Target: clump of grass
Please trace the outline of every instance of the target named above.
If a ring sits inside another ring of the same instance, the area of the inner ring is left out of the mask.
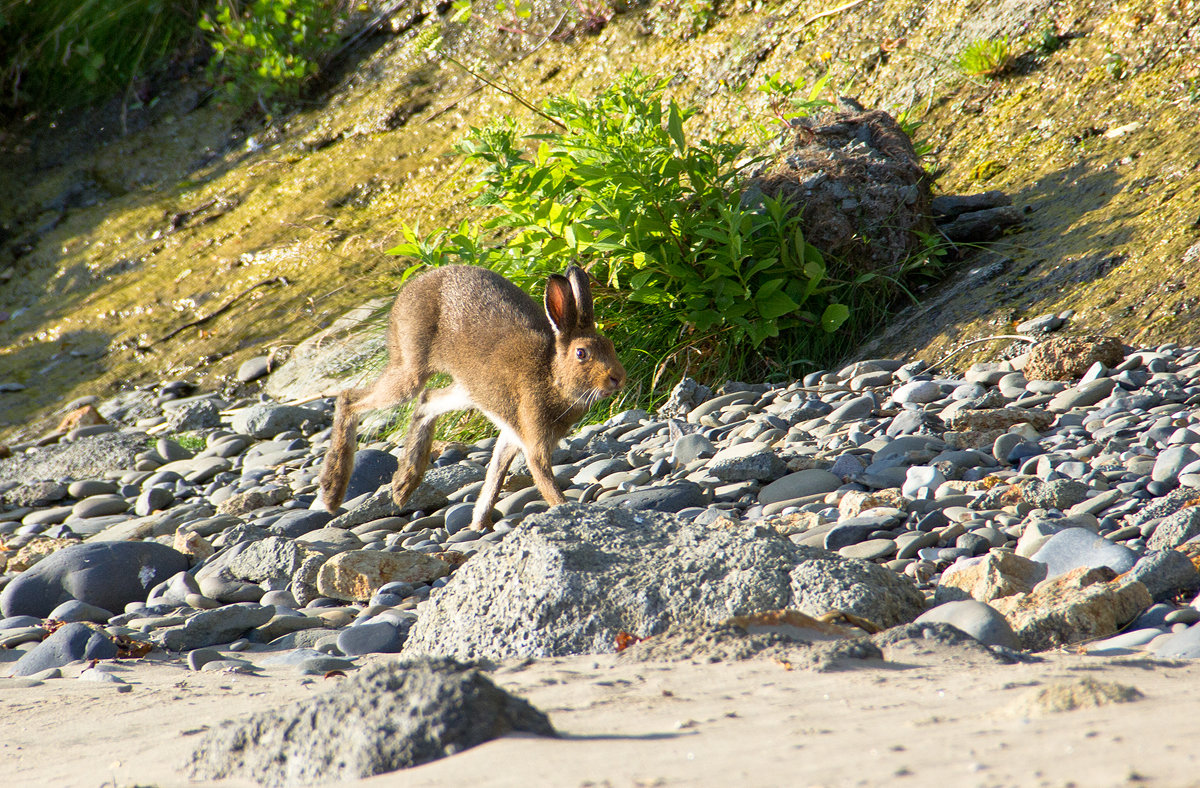
[[[976,40],[966,47],[955,59],[955,64],[958,69],[969,76],[978,76],[990,78],[998,78],[1008,71],[1015,61],[1015,55],[1010,45],[1008,36],[997,38]]]
[[[196,36],[195,24],[200,12],[200,0],[31,0],[1,4],[0,12],[0,105],[13,108],[31,105],[60,109],[100,100],[129,89],[137,78],[159,65]]]

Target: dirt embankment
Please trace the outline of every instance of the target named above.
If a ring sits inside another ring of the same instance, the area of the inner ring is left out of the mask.
[[[774,71],[808,85],[829,69],[831,87],[863,103],[919,119],[941,193],[1004,189],[1027,214],[1023,227],[965,261],[861,353],[933,358],[968,338],[1011,332],[1013,323],[1044,312],[1075,309],[1069,330],[1111,333],[1136,343],[1195,340],[1200,332],[1200,283],[1193,273],[1200,256],[1200,6],[1195,3],[971,2],[891,0],[853,6],[797,0],[777,4],[719,4],[703,17],[709,29],[685,40],[678,33],[689,25],[662,5],[618,15],[597,35],[564,36],[566,6],[544,6],[516,33],[485,17],[454,43],[459,57],[500,76],[533,102],[555,93],[594,91],[631,66],[674,76],[673,95],[703,108],[693,127],[749,129],[771,121],[766,96],[752,89]],[[431,229],[465,215],[465,175],[448,152],[467,127],[504,115],[525,118],[524,108],[451,65],[414,54],[412,40],[431,20],[403,7],[390,28],[342,61],[327,86],[293,114],[268,121],[238,119],[189,82],[166,90],[152,109],[133,113],[128,134],[118,133],[113,109],[27,119],[0,132],[0,383],[24,384],[24,390],[0,393],[0,436],[37,433],[53,411],[75,397],[178,376],[217,386],[245,359],[271,349],[284,351],[360,302],[389,290],[400,263],[384,254],[409,224]],[[972,40],[1006,36],[1016,57],[1010,72],[998,78],[965,77],[952,61]]]

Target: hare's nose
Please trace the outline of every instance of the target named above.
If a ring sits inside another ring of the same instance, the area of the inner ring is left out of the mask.
[[[619,377],[615,375],[609,375],[608,381],[611,388],[615,390],[621,388],[624,382],[623,377]]]

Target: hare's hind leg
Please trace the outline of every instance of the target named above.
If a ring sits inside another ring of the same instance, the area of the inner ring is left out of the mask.
[[[405,450],[392,481],[393,501],[402,508],[419,485],[427,469],[437,418],[445,412],[474,408],[474,404],[461,386],[453,385],[447,388],[422,391],[412,412],[410,425],[405,437]]]
[[[343,391],[337,398],[329,448],[325,456],[319,483],[322,493],[322,499],[328,511],[335,511],[343,502],[353,469],[359,413],[369,410],[397,405],[412,398],[425,382],[419,375],[398,367],[389,367],[372,386]]]

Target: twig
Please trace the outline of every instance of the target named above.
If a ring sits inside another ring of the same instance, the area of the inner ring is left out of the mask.
[[[833,16],[858,6],[868,1],[866,0],[852,0],[852,1],[832,9],[815,14],[803,21],[800,27],[805,27],[814,22],[822,18]]]
[[[147,343],[139,343],[137,349],[142,352],[151,352],[154,346],[162,343],[174,337],[186,329],[204,324],[227,310],[237,301],[260,287],[271,284],[288,285],[287,280],[281,276],[275,276],[258,282],[243,290],[235,295],[218,308],[208,314],[184,324],[171,331],[158,339]]]
[[[450,56],[443,54],[446,59],[458,66],[468,73],[486,84],[478,85],[435,112],[425,119],[424,123],[428,123],[439,117],[455,107],[464,100],[477,93],[486,86],[490,86],[505,94],[510,96],[537,114],[552,121],[561,128],[566,128],[564,125],[542,112],[509,89],[502,88]],[[505,67],[521,62],[537,51],[556,34],[568,14],[565,11],[559,18],[549,32],[534,46],[514,60],[507,63]]]
[[[938,361],[930,365],[929,369],[936,369],[951,358],[971,346],[982,343],[997,340],[1008,340],[1023,341],[1031,343],[1036,343],[1042,341],[1037,338],[1024,335],[993,335],[966,342],[955,349]]]

